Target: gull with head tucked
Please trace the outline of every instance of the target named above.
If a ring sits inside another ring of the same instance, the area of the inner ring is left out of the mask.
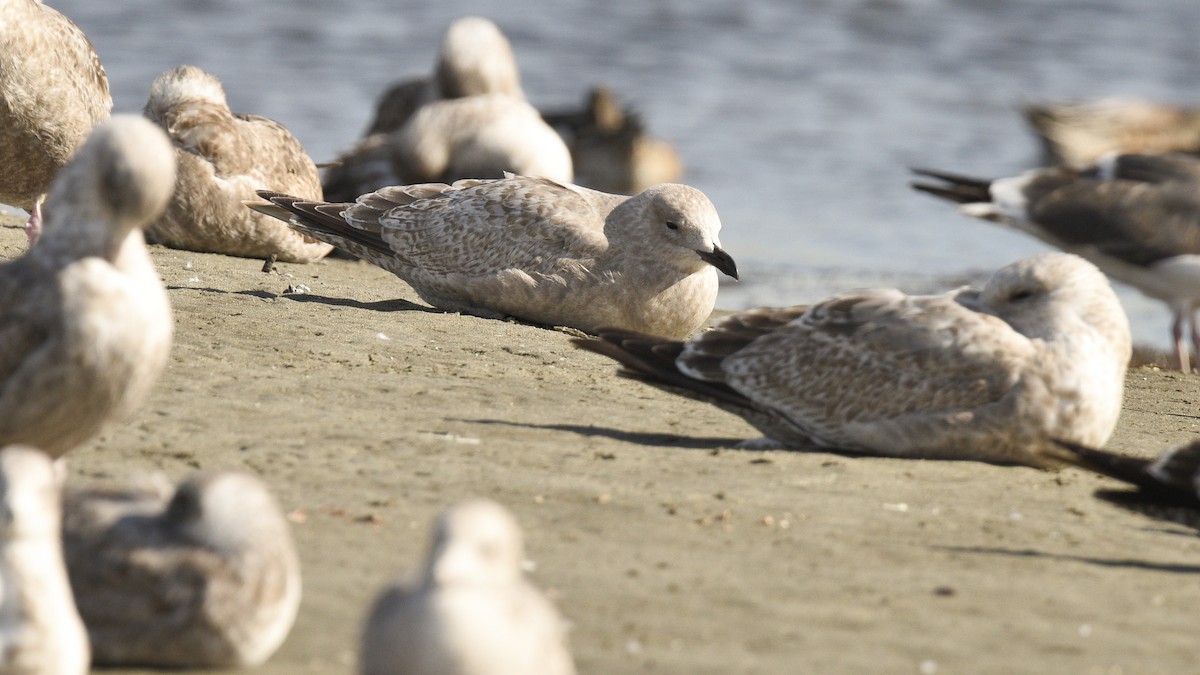
[[[390,587],[377,598],[366,620],[360,651],[360,673],[366,675],[571,675],[576,671],[566,644],[566,627],[552,605],[522,576],[523,548],[521,532],[511,514],[494,502],[479,500],[462,503],[441,514],[435,524],[434,540],[423,571],[414,585]]]
[[[629,198],[538,178],[511,176],[501,179],[390,187],[360,197],[355,204],[319,204],[276,193],[259,192],[270,203],[247,206],[289,222],[294,229],[329,242],[402,277],[425,301],[438,308],[492,318],[513,317],[536,324],[571,327],[591,333],[605,326],[675,338],[685,337],[700,327],[713,311],[718,288],[717,270],[737,279],[736,263],[721,247],[718,236],[721,224],[715,208],[703,193],[686,185],[657,185]]]
[[[0,444],[29,444],[57,457],[97,434],[107,422],[125,417],[145,400],[167,361],[173,329],[169,300],[144,244],[142,228],[161,213],[173,191],[175,160],[165,134],[144,119],[123,114],[97,126],[71,162],[57,175],[47,201],[43,237],[24,257],[0,265]]]
[[[108,118],[112,105],[107,76],[91,43],[73,22],[39,0],[3,0],[0,4],[0,202],[25,209],[32,214],[26,228],[31,243],[36,242],[41,229],[43,201],[54,177],[84,141],[95,124]]]
[[[95,664],[165,667],[241,667],[261,664],[283,643],[295,619],[301,595],[299,562],[286,520],[263,482],[248,474],[230,471],[201,471],[186,478],[172,494],[145,488],[133,490],[67,490],[63,534],[67,567],[78,607],[91,639]]]
[[[1048,254],[1018,261],[996,272],[980,290],[962,289],[941,295],[909,296],[892,289],[841,293],[808,307],[751,310],[733,315],[687,342],[666,341],[623,331],[602,330],[599,340],[576,340],[577,346],[609,356],[625,366],[620,374],[715,405],[745,418],[765,434],[772,447],[838,450],[901,457],[971,459],[999,463],[1049,464],[1034,451],[1053,437],[1097,445],[1107,441],[1119,416],[1126,367],[1131,353],[1129,326],[1121,306],[1102,273],[1083,259],[1067,254]]]
[[[44,674],[67,675],[87,673],[90,660],[88,639],[75,605],[63,560],[61,529],[61,498],[60,477],[51,459],[38,449],[22,446],[9,446],[0,450],[0,570],[0,672],[11,674]]]
[[[165,212],[146,228],[148,240],[175,248],[247,257],[265,258],[274,255],[279,261],[305,263],[321,259],[332,250],[330,246],[293,231],[271,219],[243,209],[241,203],[260,189],[276,190],[318,200],[322,195],[317,169],[298,140],[281,124],[265,117],[231,112],[220,80],[195,66],[178,66],[159,75],[153,83],[143,114],[166,131],[174,145],[178,166],[176,185],[171,202]]]

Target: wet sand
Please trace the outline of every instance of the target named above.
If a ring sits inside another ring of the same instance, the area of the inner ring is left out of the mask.
[[[755,431],[735,416],[613,376],[612,362],[572,348],[561,332],[428,310],[394,275],[347,259],[262,272],[262,262],[152,248],[175,309],[177,332],[171,363],[148,405],[128,421],[70,455],[73,481],[119,481],[136,472],[160,469],[175,479],[198,467],[239,467],[263,476],[291,515],[303,564],[305,595],[295,629],[261,673],[352,672],[359,624],[379,586],[414,569],[425,550],[428,524],[442,506],[469,496],[488,496],[513,509],[525,529],[534,578],[573,623],[572,644],[581,673],[999,672],[1182,672],[1196,669],[1195,609],[1200,603],[1200,538],[1190,529],[1122,511],[1092,497],[1093,490],[1117,484],[1072,470],[1057,473],[965,462],[912,461],[732,449]],[[1130,371],[1123,417],[1109,448],[1145,455],[1200,434],[1200,378],[1146,368]],[[20,254],[25,238],[9,219],[0,231],[0,258]],[[283,294],[299,284],[311,289],[302,295]]]

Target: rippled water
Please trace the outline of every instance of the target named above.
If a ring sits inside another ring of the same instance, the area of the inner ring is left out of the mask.
[[[233,109],[267,115],[288,125],[318,161],[329,159],[361,134],[376,96],[390,81],[429,70],[443,29],[457,15],[480,14],[496,20],[513,41],[528,95],[541,107],[576,102],[591,83],[612,84],[643,113],[654,132],[677,143],[689,169],[685,180],[709,193],[726,224],[722,239],[745,272],[743,283],[724,287],[721,307],[801,303],[845,287],[885,284],[920,290],[945,286],[1044,248],[1027,237],[957,216],[950,207],[907,189],[906,166],[922,165],[990,175],[1009,174],[1035,164],[1038,149],[1016,112],[1021,102],[1034,99],[1125,94],[1182,102],[1200,99],[1200,3],[1190,0],[1148,2],[1012,0],[741,0],[612,1],[390,2],[383,0],[49,0],[86,30],[108,68],[118,111],[139,111],[154,75],[180,63],[196,64],[223,78]],[[1139,341],[1166,345],[1167,311],[1125,288],[1123,294]]]

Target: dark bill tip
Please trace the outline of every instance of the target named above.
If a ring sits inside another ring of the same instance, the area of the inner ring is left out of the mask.
[[[719,247],[714,247],[713,252],[701,251],[697,251],[700,258],[712,265],[721,272],[735,279],[739,279],[736,263],[729,254]]]

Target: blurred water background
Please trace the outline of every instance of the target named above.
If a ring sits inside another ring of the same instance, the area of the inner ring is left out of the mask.
[[[360,136],[379,93],[397,78],[430,72],[443,29],[456,17],[474,13],[496,20],[514,45],[527,95],[540,108],[579,103],[592,83],[609,84],[640,111],[652,132],[677,144],[688,168],[684,181],[707,192],[723,217],[722,241],[743,269],[743,282],[723,286],[720,308],[804,303],[842,289],[883,284],[915,291],[937,290],[978,278],[995,267],[1047,248],[1025,236],[956,215],[950,206],[909,190],[906,166],[927,166],[989,176],[1007,175],[1037,165],[1039,148],[1018,114],[1023,101],[1131,94],[1180,103],[1200,101],[1200,3],[1193,0],[738,0],[587,0],[479,2],[344,0],[49,0],[88,33],[110,76],[117,112],[140,111],[154,75],[183,62],[199,66],[222,78],[233,110],[265,115],[287,124],[318,162],[329,160]],[[1121,289],[1138,342],[1167,346],[1168,312],[1130,289]]]

